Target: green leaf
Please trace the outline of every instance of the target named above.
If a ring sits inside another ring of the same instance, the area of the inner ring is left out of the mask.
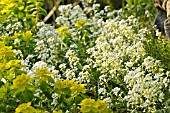
[[[25,90],[24,90],[22,94],[24,98],[25,102],[27,102],[32,101],[32,100],[34,97],[33,92],[27,89]]]
[[[43,92],[47,98],[52,100],[53,99],[51,95],[52,94],[48,92],[50,91],[46,91],[44,92]]]
[[[80,96],[76,96],[78,97],[75,97],[75,103],[78,104],[84,99]]]
[[[30,0],[26,3],[28,4],[32,4],[36,1],[33,0]]]
[[[37,8],[32,8],[31,7],[30,12],[37,11]],[[35,14],[37,14],[36,12]]]
[[[42,91],[46,91],[48,86],[49,85],[45,82],[47,81],[42,81],[44,80],[41,81],[39,86]]]
[[[14,13],[17,14],[19,13],[19,11],[18,7],[15,7],[13,10]]]
[[[3,84],[4,86],[4,82],[0,81],[0,88]]]
[[[133,4],[133,1],[131,0],[127,0],[125,1],[129,4]]]
[[[37,1],[36,6],[42,7],[43,5],[43,3],[39,2],[38,3]]]
[[[36,88],[35,86],[28,84],[27,87],[27,89],[33,92],[35,92]]]
[[[50,76],[47,76],[48,82],[53,83],[54,83],[54,79]]]
[[[0,111],[3,113],[7,112],[6,111],[5,107],[6,109],[6,106],[4,106],[4,104],[1,105],[0,103]]]
[[[42,8],[40,8],[41,12],[42,15],[46,16],[47,14],[46,10]]]
[[[35,7],[37,7],[33,4],[28,6],[27,5],[27,9],[31,9]]]
[[[0,98],[2,98],[6,95],[7,91],[7,88],[3,85],[2,87],[1,85],[0,92]]]
[[[35,11],[31,14],[33,15],[37,15],[38,13],[38,11]]]

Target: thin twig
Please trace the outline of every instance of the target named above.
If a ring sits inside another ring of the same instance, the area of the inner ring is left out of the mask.
[[[58,0],[54,6],[51,10],[43,20],[45,22],[52,16],[58,7],[60,3],[62,0]]]

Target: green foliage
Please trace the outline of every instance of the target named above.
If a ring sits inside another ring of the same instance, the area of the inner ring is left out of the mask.
[[[155,58],[156,59],[160,60],[164,66],[165,69],[170,70],[170,66],[169,62],[170,60],[169,56],[170,50],[170,43],[168,39],[166,37],[159,35],[158,39],[154,39],[152,36],[148,38],[150,38],[150,41],[146,42],[146,49],[148,53],[148,55],[149,55]],[[157,32],[158,34],[158,31]]]
[[[139,21],[143,24],[142,25],[146,26],[148,25],[152,25],[155,17],[156,9],[153,4],[153,1],[151,0],[126,0],[127,4],[124,8],[123,6],[123,8],[126,14],[124,15],[124,13],[120,14],[123,15],[125,16],[122,17],[127,17],[125,15],[129,16],[132,15],[133,15],[137,18],[141,20]],[[127,12],[129,13],[126,13]]]
[[[40,16],[46,14],[44,9],[42,9],[42,3],[35,0],[20,0],[16,2],[12,0],[0,0],[0,24],[1,26],[0,37],[0,112],[10,113],[8,112],[25,113],[29,112],[34,113],[63,113],[67,112],[74,113],[104,113],[145,112],[149,113],[152,112],[169,112],[170,108],[170,66],[169,64],[170,44],[168,40],[164,39],[158,31],[156,31],[157,39],[152,36],[155,29],[152,25],[148,24],[153,20],[155,9],[150,10],[152,6],[151,0],[148,5],[146,1],[127,1],[129,4],[122,9],[117,11],[111,11],[108,6],[103,11],[98,10],[100,6],[96,4],[91,4],[92,6],[85,6],[84,9],[78,6],[67,5],[58,7],[62,14],[55,20],[59,27],[56,30],[53,26],[42,23],[37,23]]]
[[[78,84],[71,80],[65,80],[63,81],[58,81],[54,84],[55,90],[55,91],[58,95],[59,96],[58,99],[54,100],[58,103],[58,107],[60,110],[61,108],[63,112],[66,112],[68,110],[71,112],[77,112],[78,110],[77,108],[79,103],[84,99],[82,98],[86,98],[85,97],[86,90],[83,84]]]
[[[0,39],[4,41],[6,45],[14,46],[12,47],[17,50],[21,50],[22,56],[19,57],[26,57],[33,49],[35,45],[35,42],[33,41],[35,37],[35,35],[37,31],[36,27],[36,23],[38,22],[41,15],[46,15],[46,11],[42,8],[43,4],[42,3],[37,1],[38,0],[19,0],[16,2],[12,0],[11,2],[6,1],[0,2],[1,7],[0,12],[0,16],[2,20],[0,21],[1,29],[1,35],[0,33],[1,38]]]
[[[13,79],[14,80],[18,76],[23,73],[25,73],[25,72],[20,70],[21,67],[24,67],[19,63],[22,61],[15,59],[15,54],[13,52],[12,47],[5,46],[4,42],[0,42],[0,51],[1,55],[0,64],[1,64],[0,69],[1,70],[0,73],[0,79],[2,80],[0,86],[1,90],[1,94],[2,94],[0,98],[1,103],[0,104],[0,111],[3,112],[9,112],[14,109],[15,109],[16,104],[17,106],[15,98],[13,98],[13,93],[14,95],[15,91],[11,89]],[[20,86],[23,88],[25,88],[25,86]],[[23,85],[22,82],[21,84]],[[18,85],[17,87],[19,87]]]

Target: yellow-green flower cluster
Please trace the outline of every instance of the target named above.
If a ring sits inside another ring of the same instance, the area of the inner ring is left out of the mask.
[[[22,60],[10,60],[9,62],[5,64],[5,69],[8,69],[12,67],[21,67],[21,63],[20,65],[21,61]]]
[[[68,31],[70,27],[68,26],[63,26],[65,27],[61,27],[56,30],[58,32],[62,32],[63,33]]]
[[[17,78],[13,80],[13,84],[11,88],[18,89],[20,91],[24,91],[29,82],[32,80],[30,77],[25,74],[23,74],[17,77]]]
[[[72,80],[62,80],[64,81],[61,80],[59,81],[57,81],[54,85],[54,86],[57,90],[61,90],[61,91],[66,89],[70,89],[73,95],[79,95],[81,93],[86,93],[86,90],[83,84],[78,84]]]
[[[36,113],[36,109],[35,108],[31,106],[31,102],[27,102],[29,103],[24,103],[19,105],[15,110],[15,113]]]
[[[22,33],[18,32],[20,33],[15,33],[13,37],[13,40],[16,40],[13,42],[16,43],[15,41],[18,40],[20,41],[21,40],[28,42],[32,40],[33,40],[32,33],[31,31],[27,31]],[[8,37],[7,36],[7,38],[8,38]]]
[[[16,76],[21,74],[21,70],[20,70],[23,66],[21,64],[21,60],[16,60],[15,57],[16,55],[14,54],[14,50],[12,50],[12,46],[5,46],[4,42],[0,41],[0,81],[2,78],[6,81],[7,80],[12,81],[15,77]]]
[[[0,4],[8,4],[13,3],[18,0],[0,0]]]
[[[0,5],[3,5],[4,6],[3,9],[0,9],[0,13],[3,14],[9,14],[10,13],[10,9],[14,7],[15,5],[15,1],[17,0],[0,0]]]
[[[107,105],[106,101],[102,100],[98,100],[96,101],[93,99],[86,99],[82,100],[83,101],[79,104],[81,105],[80,111],[83,113],[111,113],[111,112]]]
[[[79,95],[81,93],[86,93],[86,88],[85,90],[84,84],[75,84],[70,88],[74,95]]]
[[[15,56],[12,49],[12,46],[5,46],[4,42],[0,41],[0,60],[2,60],[2,59],[11,57]]]
[[[76,24],[75,25],[75,26],[80,27],[84,25],[86,23],[85,20],[78,20]]]
[[[64,81],[61,80],[59,81],[57,81],[54,86],[55,86],[55,88],[60,90],[63,89],[70,88],[74,83],[74,81],[70,80],[62,80]]]
[[[42,77],[49,76],[50,72],[46,69],[48,68],[41,68],[37,70],[36,69],[35,75],[39,77]]]

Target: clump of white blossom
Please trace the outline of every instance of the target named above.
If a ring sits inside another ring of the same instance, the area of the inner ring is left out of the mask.
[[[87,18],[83,11],[81,7],[77,5],[78,6],[73,7],[73,5],[71,4],[67,5],[61,5],[59,8],[60,13],[61,11],[60,15],[62,16],[57,17],[56,20],[57,25],[64,26],[74,25],[75,24],[77,20],[86,20]]]
[[[108,20],[101,25],[103,26],[98,25],[101,27],[102,31],[101,35],[95,41],[96,45],[86,51],[91,55],[93,59],[93,68],[97,68],[97,70],[101,72],[102,75],[98,78],[102,77],[99,83],[100,83],[102,87],[107,87],[108,84],[105,83],[109,82],[112,78],[121,78],[126,85],[128,92],[126,96],[122,97],[123,100],[127,101],[127,107],[136,113],[139,109],[143,109],[143,112],[151,112],[156,111],[157,107],[158,107],[158,103],[165,101],[165,92],[168,91],[170,87],[168,85],[170,81],[168,76],[169,71],[165,71],[161,66],[160,61],[146,55],[146,52],[144,43],[148,41],[145,37],[151,32],[145,30],[145,28],[138,31],[134,31],[134,28],[139,25],[134,17],[130,17],[126,20],[116,21],[114,19]],[[116,97],[118,95],[116,90],[117,86],[116,89],[114,88],[113,93]]]
[[[0,24],[0,37],[6,36],[10,36],[17,32],[22,32],[22,30],[23,26],[21,22],[19,22],[17,18],[15,19],[13,19],[13,23],[10,23],[7,25],[6,26],[2,24]]]

